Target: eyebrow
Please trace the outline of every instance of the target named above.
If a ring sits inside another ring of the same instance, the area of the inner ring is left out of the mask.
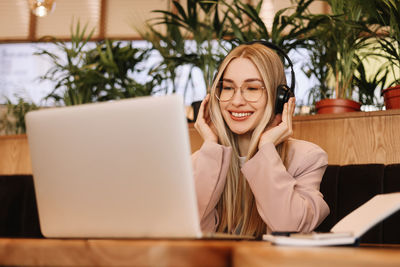
[[[255,81],[264,82],[260,79],[256,78],[251,78],[247,79],[243,82],[251,82]],[[232,79],[224,78],[221,80],[224,81],[234,83],[234,81]]]

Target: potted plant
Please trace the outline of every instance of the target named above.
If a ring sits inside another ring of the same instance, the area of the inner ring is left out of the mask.
[[[318,113],[337,113],[355,111],[360,111],[361,104],[353,100],[354,94],[356,87],[353,80],[359,66],[368,53],[362,52],[368,47],[368,40],[371,39],[371,35],[365,34],[371,32],[368,26],[362,6],[358,1],[332,0],[327,0],[331,8],[332,14],[328,15],[326,20],[318,25],[314,33],[309,40],[307,47],[311,53],[311,64],[316,64],[305,69],[307,74],[316,76],[319,81],[323,83],[318,98],[315,88],[311,92],[318,101],[315,106]],[[313,67],[317,70],[310,71]],[[329,82],[333,79],[333,83]]]
[[[358,68],[353,80],[353,84],[358,88],[358,102],[365,106],[367,108],[382,109],[384,103],[377,96],[377,92],[381,92],[385,87],[388,80],[389,74],[389,70],[387,64],[383,64],[375,73],[368,74],[365,66],[366,62],[363,62]]]
[[[379,24],[382,25],[381,32],[377,37],[379,44],[378,48],[383,50],[384,53],[379,54],[389,61],[389,68],[394,78],[394,82],[387,88],[382,91],[382,96],[383,94],[386,109],[400,109],[400,79],[399,75],[400,67],[400,1],[382,0],[380,1],[371,1],[376,5],[371,5],[371,12]]]

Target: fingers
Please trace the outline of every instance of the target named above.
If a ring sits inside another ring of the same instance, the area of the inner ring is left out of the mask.
[[[291,97],[289,100],[289,112],[291,116],[293,116],[295,109],[296,106],[295,101],[295,97]]]
[[[291,98],[290,98],[287,104],[287,123],[290,135],[291,135],[293,131],[292,128],[292,120],[295,108],[295,98],[293,97]]]
[[[205,122],[206,115],[209,113],[205,114],[206,105],[208,101],[209,97],[208,93],[202,102],[201,102],[198,113],[197,118],[195,124],[195,127],[197,127],[196,125],[198,125],[200,123]]]
[[[284,104],[282,115],[283,118],[287,119],[289,115],[290,116],[293,116],[295,108],[295,99],[296,98],[292,97],[288,100],[288,102]]]
[[[217,136],[210,118],[208,110],[208,102],[210,97],[211,96],[207,95],[200,105],[199,112],[196,121],[194,125],[196,129],[204,141],[211,141],[217,143],[218,141],[218,136]]]
[[[291,98],[290,98],[288,102],[284,104],[284,106],[282,114],[282,126],[285,127],[288,135],[291,136],[293,132],[292,127],[292,120],[295,108],[295,98],[293,97]]]
[[[200,107],[198,113],[197,120],[205,118],[204,117],[204,108],[206,100],[208,95],[207,95],[205,99],[203,99],[202,103],[201,101]]]
[[[210,96],[211,95],[207,94],[203,102],[204,102],[204,118],[208,124],[210,122],[210,118],[209,113],[208,105],[210,97]]]
[[[282,120],[283,122],[287,122],[288,107],[288,103],[285,103],[283,108],[282,115]]]
[[[194,125],[195,129],[197,129],[198,132],[200,132],[201,124],[205,123],[204,122],[204,112],[205,98],[201,103],[199,109],[197,117]]]
[[[259,142],[259,148],[264,144],[268,142],[272,142],[275,146],[279,144],[291,137],[293,133],[292,124],[292,119],[295,107],[295,98],[290,98],[288,102],[284,104],[283,113],[276,115],[271,124],[267,128],[265,132],[262,135]]]

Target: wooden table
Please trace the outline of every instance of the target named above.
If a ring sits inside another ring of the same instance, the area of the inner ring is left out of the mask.
[[[255,241],[223,241],[201,240],[104,240],[58,239],[22,239],[0,238],[0,265],[13,266],[179,266],[291,266],[333,266],[337,267],[348,266],[400,266],[400,247],[396,246],[327,247],[311,248],[280,247],[272,246],[268,242]]]
[[[360,267],[364,267],[375,266],[379,267],[388,266],[400,266],[400,246],[381,246],[383,247],[362,245],[359,247],[309,247],[282,247],[272,246],[268,248],[256,247],[251,248],[246,246],[234,248],[233,258],[234,266],[266,266],[309,267],[309,266],[328,267],[341,267],[345,266]]]

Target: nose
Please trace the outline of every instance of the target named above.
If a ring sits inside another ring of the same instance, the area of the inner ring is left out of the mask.
[[[240,88],[237,88],[235,91],[235,92],[231,100],[232,105],[237,106],[245,105],[246,103],[245,99],[243,98],[242,93]]]

